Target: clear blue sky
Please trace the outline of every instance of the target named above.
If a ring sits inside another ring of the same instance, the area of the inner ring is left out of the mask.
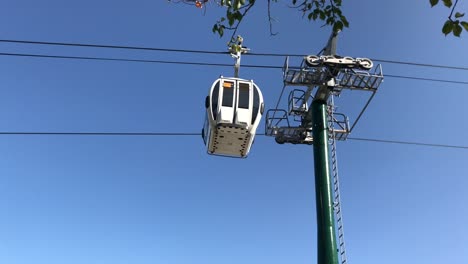
[[[258,136],[247,160],[207,156],[201,137],[4,136],[0,138],[0,263],[17,264],[107,263],[222,264],[303,264],[316,262],[316,225],[312,147],[308,146],[277,145],[272,138]],[[426,263],[468,263],[467,193],[468,177],[468,150],[352,141],[338,143],[344,221],[349,263]],[[213,80],[220,75],[232,75],[232,68],[114,62],[78,61],[29,58],[0,57],[0,131],[89,132],[200,132],[204,117],[204,99]],[[227,41],[211,33],[211,26],[224,11],[210,5],[205,14],[194,7],[172,4],[162,0],[116,1],[3,0],[0,11],[0,38],[9,39],[107,44],[224,51]],[[344,10],[352,26],[340,35],[338,51],[342,55],[468,67],[467,32],[461,38],[443,37],[441,27],[450,10],[441,6],[431,9],[427,1],[363,1],[344,2]],[[467,146],[468,85],[451,84],[387,78],[352,136]],[[278,22],[274,24],[275,37],[269,36],[265,4],[261,1],[239,30],[253,52],[314,54],[322,48],[331,30],[302,19],[296,11],[285,8],[287,0],[275,5],[272,11]],[[0,52],[11,52],[233,63],[228,56],[17,45],[2,43]],[[267,109],[274,106],[282,86],[281,70],[241,69],[241,77],[255,80],[263,91]],[[384,64],[384,73],[391,74],[468,81],[466,71],[447,70]],[[246,57],[242,63],[282,65],[283,58]],[[344,109],[355,105],[354,97],[344,94],[341,100]],[[466,0],[459,3],[461,12],[468,10]]]

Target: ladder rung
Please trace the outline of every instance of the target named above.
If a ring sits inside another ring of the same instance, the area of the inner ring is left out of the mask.
[[[341,134],[336,135],[333,126],[333,122],[330,122],[329,128],[331,133],[330,140],[329,142],[331,146],[331,165],[333,173],[334,197],[334,207],[338,229],[338,237],[340,257],[341,261],[340,264],[346,264],[347,262],[345,252],[344,234],[342,220],[340,202],[339,184],[338,171],[338,165],[336,149],[336,138],[344,136]],[[355,86],[361,86],[364,81],[364,78],[348,78],[347,82],[351,83]],[[329,107],[328,115],[333,115],[333,113]],[[330,119],[334,119],[331,116]]]

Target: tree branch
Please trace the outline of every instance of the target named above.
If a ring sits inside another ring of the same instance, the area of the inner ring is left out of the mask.
[[[271,14],[271,0],[268,0],[268,15],[269,25],[270,31],[270,35],[273,36],[277,35],[279,33],[273,33],[272,17]]]
[[[456,0],[454,5],[453,5],[452,9],[448,18],[449,18],[449,20],[453,22],[452,17],[453,13],[458,2],[458,0]]]
[[[242,20],[241,18],[237,23],[232,29],[233,29],[233,32],[231,36],[230,41],[233,41],[235,38],[235,36]],[[242,15],[242,19],[245,16],[254,5],[255,4],[255,0],[254,2],[250,2],[249,5],[247,5]]]

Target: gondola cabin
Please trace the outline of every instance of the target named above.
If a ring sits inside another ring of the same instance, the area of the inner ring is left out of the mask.
[[[202,135],[209,154],[245,158],[249,152],[255,137],[256,130],[259,125],[264,108],[263,97],[258,87],[253,81],[236,78],[229,78],[221,77],[213,83],[205,102],[206,112],[206,117]]]

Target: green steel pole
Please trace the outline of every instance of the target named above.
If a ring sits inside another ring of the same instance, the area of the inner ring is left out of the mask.
[[[313,137],[314,143],[314,160],[315,178],[316,200],[317,222],[317,242],[318,248],[317,252],[318,260],[317,264],[338,264],[338,256],[335,232],[333,204],[332,185],[330,174],[328,144],[327,106],[326,101],[320,100],[314,100],[312,104]]]

